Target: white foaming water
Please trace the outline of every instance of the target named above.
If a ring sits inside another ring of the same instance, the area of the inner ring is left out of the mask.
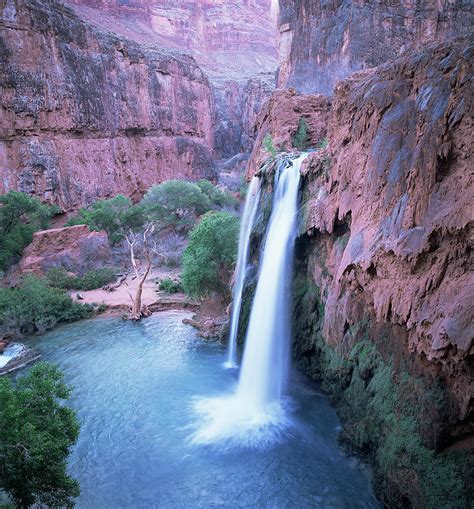
[[[260,262],[260,271],[249,322],[241,371],[235,394],[218,398],[209,398],[196,401],[194,408],[199,417],[198,428],[190,439],[194,444],[210,444],[218,441],[233,445],[256,447],[265,447],[281,440],[289,431],[292,426],[291,413],[291,402],[285,397],[289,367],[290,323],[290,292],[298,200],[300,167],[307,154],[303,154],[292,161],[281,160],[275,178],[273,206]]]
[[[271,4],[270,13],[271,18],[276,21],[278,16],[279,10],[279,4],[278,0],[271,0]]]
[[[233,292],[232,310],[229,341],[228,359],[224,366],[230,368],[237,367],[237,334],[241,305],[242,294],[246,272],[248,267],[248,260],[250,236],[258,207],[260,192],[260,178],[253,177],[248,190],[240,230],[238,253],[237,263],[235,273],[235,282]]]

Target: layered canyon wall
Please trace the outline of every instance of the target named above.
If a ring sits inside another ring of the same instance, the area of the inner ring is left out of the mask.
[[[291,86],[303,93],[323,93],[330,96],[335,83],[355,71],[376,66],[411,49],[422,48],[425,44],[471,31],[474,24],[474,4],[461,0],[450,1],[422,0],[395,1],[391,2],[371,0],[367,1],[358,0],[354,1],[340,0],[326,2],[302,0],[280,0],[280,55],[279,86]]]
[[[228,159],[240,152],[246,153],[251,149],[253,141],[251,135],[254,119],[262,103],[274,88],[276,65],[276,23],[270,16],[270,0],[246,0],[242,1],[200,0],[174,2],[166,0],[117,1],[111,0],[68,0],[78,14],[90,23],[145,45],[173,49],[193,56],[209,78],[212,87],[215,106],[215,155],[217,159]]]
[[[270,68],[275,65],[275,45],[263,44],[267,31],[256,30],[248,15],[261,15],[268,32],[269,14],[264,17],[265,2],[233,4],[189,2],[179,3],[144,1],[120,2],[1,0],[0,78],[2,91],[0,106],[0,164],[2,172],[0,192],[16,189],[56,204],[66,211],[121,192],[137,200],[150,185],[171,178],[217,178],[216,160],[248,152],[253,144],[251,126],[260,105],[272,88]],[[253,47],[261,59],[259,69],[247,65]],[[226,56],[230,66],[222,71],[220,60]],[[167,19],[171,28],[167,31],[162,28]],[[206,47],[213,49],[206,58]]]
[[[140,195],[152,184],[174,176],[191,178],[215,176],[215,165],[212,155],[213,98],[209,80],[191,57],[168,51],[149,49],[83,23],[70,9],[54,1],[6,0],[2,4],[1,73],[2,90],[1,103],[1,159],[2,173],[1,192],[16,189],[57,204],[66,210],[121,192],[133,197]]]

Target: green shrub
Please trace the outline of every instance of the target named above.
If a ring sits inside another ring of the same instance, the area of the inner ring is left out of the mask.
[[[323,149],[327,148],[328,144],[328,139],[326,138],[324,138],[318,143],[317,148],[319,149]]]
[[[70,397],[71,387],[65,385],[63,376],[57,367],[46,363],[38,363],[31,368],[27,374],[22,376],[14,383],[7,377],[0,378],[0,489],[5,491],[17,507],[31,507],[32,505],[44,507],[74,507],[74,498],[79,495],[79,484],[67,474],[67,459],[71,447],[77,440],[79,433],[79,424],[74,411],[62,403]]]
[[[273,140],[270,134],[266,134],[266,135],[263,140],[263,145],[265,149],[270,155],[273,158],[275,158],[277,154],[277,150],[273,144]]]
[[[53,268],[47,271],[46,277],[48,284],[52,287],[63,289],[71,289],[88,291],[100,288],[109,283],[115,280],[115,271],[110,268],[101,268],[88,271],[82,276],[71,276],[64,268]]]
[[[185,231],[189,230],[194,224],[197,217],[208,211],[212,208],[209,197],[202,191],[198,185],[193,183],[182,180],[169,180],[158,185],[151,187],[147,192],[142,200],[141,205],[149,219],[158,223],[163,226]]]
[[[46,275],[46,279],[49,286],[56,288],[68,290],[69,289],[73,289],[77,287],[78,278],[69,274],[64,268],[52,268],[47,271]]]
[[[109,268],[99,268],[86,272],[82,277],[78,278],[78,285],[75,289],[87,291],[103,287],[105,285],[115,280],[116,276],[114,270]]]
[[[179,293],[183,291],[181,281],[177,280],[174,280],[170,278],[164,278],[159,281],[158,286],[159,290],[163,291],[167,293],[172,294]]]
[[[65,290],[49,286],[46,280],[31,276],[27,276],[22,280],[21,285],[15,288],[0,288],[0,329],[22,333],[43,332],[48,329],[53,328],[57,323],[78,320],[90,316],[94,310],[90,305],[74,302]]]
[[[34,232],[48,227],[50,218],[56,213],[58,207],[50,207],[43,204],[37,199],[20,192],[12,191],[8,193],[0,196],[0,270],[7,270],[11,264],[17,262],[21,257],[23,250],[32,240]]]
[[[300,117],[297,130],[293,137],[293,147],[294,147],[301,151],[307,147],[309,143],[308,126],[306,120],[302,117]]]
[[[131,199],[122,195],[118,195],[113,198],[105,200],[98,200],[89,208],[81,208],[76,216],[69,219],[64,226],[72,226],[80,224],[85,224],[93,231],[103,230],[107,232],[109,239],[112,244],[118,243],[123,237],[123,232],[132,229],[140,228],[144,223],[145,219],[142,207],[138,205],[133,205]]]
[[[197,182],[198,186],[205,195],[207,195],[210,201],[213,208],[234,208],[238,205],[238,201],[232,194],[221,189],[214,185],[209,181],[205,179],[202,179]]]
[[[210,212],[203,217],[200,223],[196,225],[190,234],[189,243],[183,255],[182,263],[183,269],[182,281],[185,292],[189,295],[196,297],[201,297],[212,292],[216,292],[227,297],[229,293],[229,285],[236,259],[239,228],[239,221],[237,217],[227,212]]]

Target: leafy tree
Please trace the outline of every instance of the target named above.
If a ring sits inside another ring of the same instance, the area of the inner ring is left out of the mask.
[[[200,297],[213,292],[217,292],[226,298],[229,298],[229,284],[236,259],[239,228],[239,221],[237,217],[227,212],[210,212],[203,217],[200,223],[195,226],[190,234],[189,243],[184,253],[182,262],[183,268],[182,282],[185,292],[191,296]]]
[[[10,497],[17,507],[24,508],[37,504],[50,507],[74,507],[74,498],[79,495],[79,484],[67,475],[66,460],[72,446],[77,440],[79,433],[79,425],[74,412],[61,403],[71,396],[71,388],[64,383],[63,374],[56,366],[42,362],[33,366],[27,374],[19,378],[15,384],[7,377],[0,379],[0,478],[0,486]]]
[[[84,208],[80,209],[77,216],[70,219],[64,225],[71,226],[79,224],[86,224],[90,229],[95,231],[104,230],[108,233],[109,239],[112,244],[119,242],[123,237],[124,230],[140,228],[144,223],[143,209],[138,205],[133,205],[131,199],[119,194],[113,198],[105,200],[99,200],[94,203],[91,208],[86,209]]]
[[[218,208],[222,208],[226,207],[231,208],[235,208],[238,203],[237,199],[230,193],[223,190],[213,185],[210,181],[205,179],[202,179],[197,182],[198,186],[205,195],[207,195],[213,207]]]
[[[45,280],[32,276],[26,276],[17,288],[0,288],[0,330],[9,331],[15,331],[22,333],[43,332],[48,329],[53,328],[57,323],[77,320],[90,316],[93,307],[74,302],[65,290],[50,287]]]
[[[151,187],[145,195],[141,203],[147,213],[149,220],[156,222],[163,226],[169,226],[176,230],[188,230],[194,225],[196,218],[211,209],[211,203],[209,198],[196,184],[182,180],[169,180],[158,185]]]
[[[308,127],[306,120],[302,117],[300,117],[297,131],[296,132],[293,137],[293,146],[299,150],[303,150],[307,147],[309,142]]]
[[[34,232],[48,227],[51,216],[57,212],[57,207],[50,207],[43,204],[37,199],[20,192],[10,191],[9,193],[0,196],[0,270],[5,270],[12,264],[20,259],[24,248],[32,241]]]

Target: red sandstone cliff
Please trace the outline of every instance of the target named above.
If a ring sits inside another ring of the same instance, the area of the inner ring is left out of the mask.
[[[255,115],[273,88],[276,68],[276,22],[270,18],[270,0],[196,0],[179,2],[166,0],[119,1],[115,0],[68,0],[80,17],[97,26],[144,45],[172,49],[193,55],[211,82],[215,107],[214,154],[217,158],[229,158],[240,152],[250,152],[253,142],[251,134]]]
[[[145,48],[85,24],[69,9],[54,1],[20,0],[1,0],[2,30],[0,45],[2,95],[0,107],[0,157],[2,172],[1,192],[17,189],[56,203],[66,209],[74,208],[96,199],[122,192],[131,196],[140,195],[151,184],[176,176],[195,178],[202,176],[213,177],[215,168],[212,156],[213,97],[208,80],[191,57],[167,51]]]
[[[2,95],[0,101],[0,166],[2,173],[0,192],[17,189],[58,204],[67,211],[119,192],[137,198],[152,184],[170,178],[215,178],[217,158],[228,158],[252,148],[251,126],[260,105],[270,91],[271,83],[268,72],[275,64],[273,39],[268,43],[269,19],[265,1],[236,3],[211,2],[203,3],[132,2],[76,1],[73,9],[56,0],[0,0],[0,47]],[[261,22],[256,31],[255,16],[260,16]]]
[[[343,424],[342,435],[353,447],[373,460],[375,489],[386,507],[471,507],[472,454],[474,425],[474,287],[472,246],[474,213],[473,86],[474,38],[470,36],[425,46],[373,69],[358,72],[336,84],[332,104],[322,95],[297,95],[294,90],[276,90],[257,118],[258,138],[248,166],[248,176],[254,173],[269,155],[260,145],[266,133],[271,134],[275,145],[291,150],[292,138],[302,117],[308,123],[309,145],[314,149],[303,165],[300,225],[295,251],[294,352],[297,363],[311,376],[320,380],[336,402]],[[258,247],[262,218],[256,221],[253,244]],[[271,173],[263,173],[264,191],[271,190]],[[244,295],[251,295],[253,280],[249,277]],[[262,217],[269,203],[268,194],[262,202]],[[450,491],[455,483],[459,492]]]
[[[291,86],[304,93],[318,92],[330,95],[336,82],[357,70],[376,66],[411,49],[420,48],[431,41],[442,40],[471,31],[474,24],[474,3],[460,0],[441,2],[433,0],[410,0],[402,2],[392,2],[372,0],[366,1],[357,0],[348,2],[336,1],[325,2],[309,0],[280,0],[280,55],[279,86]]]

